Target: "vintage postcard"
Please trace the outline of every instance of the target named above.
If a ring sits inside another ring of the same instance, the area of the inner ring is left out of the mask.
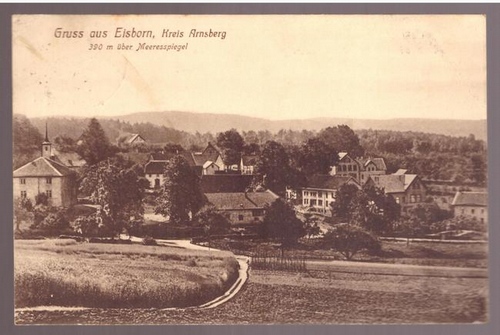
[[[476,15],[12,15],[14,264],[15,324],[24,325],[329,324],[483,324],[489,321],[486,52],[486,16]]]

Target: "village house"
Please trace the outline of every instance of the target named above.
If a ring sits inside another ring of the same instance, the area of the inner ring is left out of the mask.
[[[39,194],[43,193],[47,195],[49,205],[60,207],[69,207],[77,203],[77,173],[60,162],[56,156],[52,155],[52,147],[51,143],[48,139],[47,129],[45,139],[42,145],[41,157],[34,160],[17,169],[13,173],[13,191],[14,199],[21,197],[30,199],[35,205],[35,197]]]
[[[208,143],[207,147],[201,152],[194,153],[185,151],[177,153],[156,152],[151,154],[148,161],[145,165],[144,170],[145,176],[150,184],[150,188],[158,188],[162,186],[164,182],[163,172],[168,161],[177,154],[183,156],[191,168],[198,176],[207,175],[214,175],[220,173],[224,173],[225,167],[220,152],[210,143]]]
[[[369,176],[374,175],[385,175],[387,172],[387,168],[383,158],[361,158],[355,159],[345,152],[338,153],[339,158],[339,162],[331,168],[330,175],[336,175],[354,178],[360,185],[364,185],[367,181]]]
[[[128,135],[121,136],[118,140],[118,144],[120,145],[135,146],[143,144],[145,144],[148,142],[139,134],[126,134]]]
[[[384,190],[385,194],[390,195],[394,198],[395,202],[400,205],[402,214],[407,213],[410,208],[413,208],[426,201],[427,194],[426,187],[416,174],[407,174],[406,170],[400,169],[396,173],[387,175],[370,175],[365,185],[374,186]]]
[[[255,226],[263,222],[267,206],[269,206],[280,197],[269,190],[265,190],[262,188],[258,188],[254,191],[250,192],[207,193],[205,193],[209,203],[213,204],[217,210],[222,213],[226,214],[233,227],[243,227],[251,225]]]
[[[460,191],[456,193],[452,203],[454,217],[462,216],[470,218],[474,218],[482,223],[488,223],[488,196],[486,192],[460,192]]]
[[[361,187],[357,181],[353,177],[347,176],[315,175],[308,178],[307,182],[307,186],[300,189],[303,207],[310,211],[328,216],[332,216],[330,205],[335,201],[335,197],[338,190],[343,184],[355,185],[359,190]]]

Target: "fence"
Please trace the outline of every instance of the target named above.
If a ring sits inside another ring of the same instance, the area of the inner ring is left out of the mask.
[[[296,256],[288,257],[278,255],[271,253],[263,252],[254,254],[251,258],[251,262],[252,268],[256,269],[269,270],[281,271],[304,272],[306,271],[306,265],[305,258]]]

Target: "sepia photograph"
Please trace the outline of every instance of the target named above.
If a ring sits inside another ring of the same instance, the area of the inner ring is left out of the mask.
[[[485,324],[490,323],[487,107],[487,16],[461,14],[445,15],[58,15],[12,14],[12,159],[14,286],[14,324],[22,325],[360,325]]]

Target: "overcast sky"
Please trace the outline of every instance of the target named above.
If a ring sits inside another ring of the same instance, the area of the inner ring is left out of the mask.
[[[121,115],[144,111],[186,111],[204,113],[236,114],[274,119],[334,117],[385,119],[395,117],[457,119],[486,119],[486,22],[483,16],[432,15],[404,16],[325,16],[14,16],[13,21],[13,46],[14,112],[33,116],[64,115],[81,117]],[[155,38],[123,38],[114,36],[118,27],[137,31],[151,30]],[[150,45],[187,45],[187,49],[179,51],[150,50],[136,51],[140,42]],[[225,38],[189,38],[191,28],[200,31],[226,31]],[[55,38],[56,28],[66,31],[83,31],[83,38]],[[173,32],[183,32],[183,37],[161,38],[163,29]],[[90,31],[107,31],[107,38],[89,38]],[[116,50],[121,43],[132,46],[132,50]],[[91,44],[102,44],[102,50],[88,50]]]

